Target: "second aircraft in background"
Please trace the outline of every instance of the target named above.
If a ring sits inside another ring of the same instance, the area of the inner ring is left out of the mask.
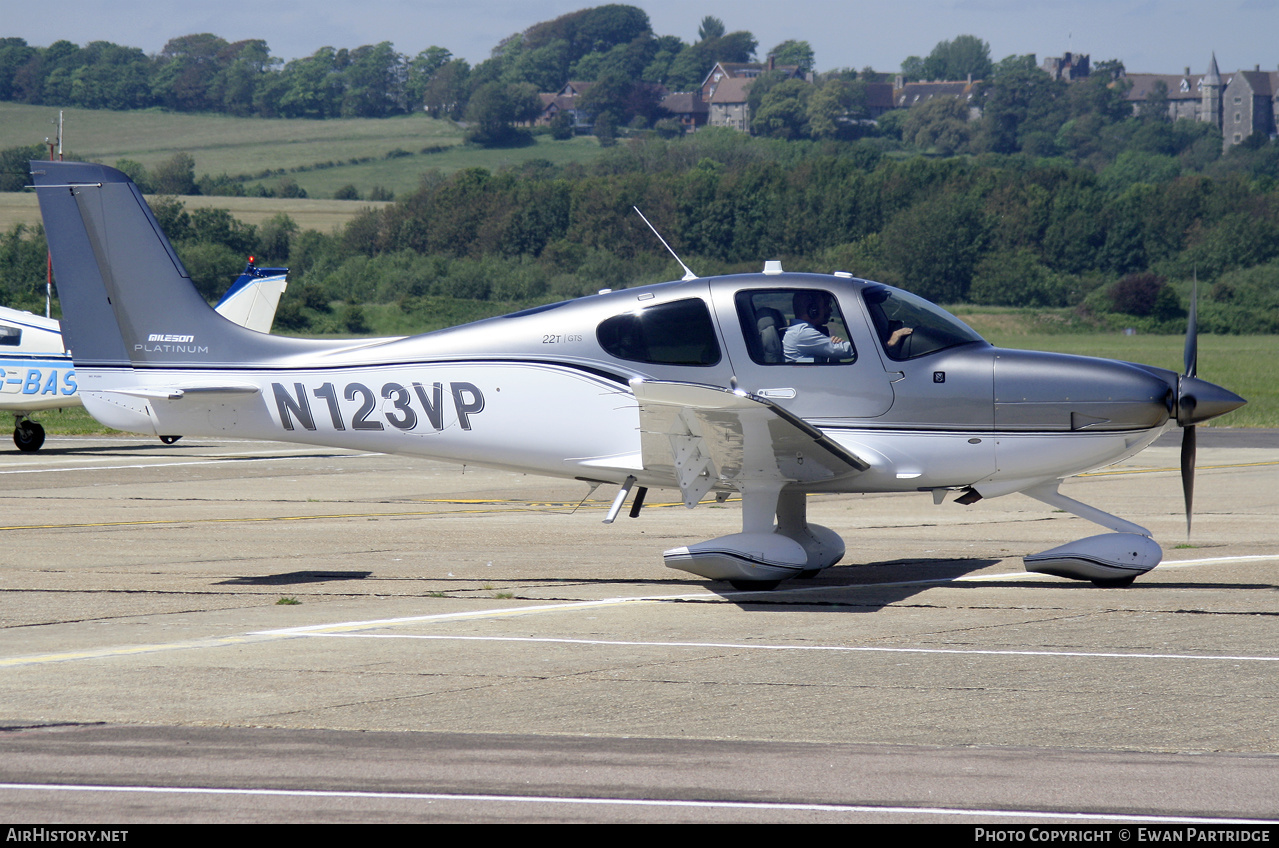
[[[15,417],[14,442],[24,452],[38,451],[45,441],[44,428],[30,417],[33,412],[81,406],[72,358],[65,348],[58,320],[0,306],[0,410],[13,412]],[[287,268],[257,268],[250,257],[249,264],[217,305],[216,311],[227,319],[250,329],[266,333],[270,331],[279,300],[286,287]]]

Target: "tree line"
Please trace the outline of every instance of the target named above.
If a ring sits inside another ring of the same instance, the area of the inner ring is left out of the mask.
[[[537,93],[557,91],[570,79],[605,83],[607,93],[595,96],[616,119],[626,123],[638,115],[654,119],[662,90],[685,91],[696,88],[716,61],[750,61],[759,43],[748,31],[726,32],[721,20],[704,18],[697,43],[688,44],[674,36],[654,34],[646,13],[636,7],[612,4],[570,13],[511,36],[494,47],[491,58],[472,66],[442,46],[432,46],[412,57],[396,52],[389,41],[350,49],[323,47],[310,56],[286,62],[272,56],[263,38],[229,42],[213,33],[192,34],[171,39],[157,55],[148,56],[140,49],[97,40],[82,47],[62,39],[47,47],[34,47],[17,37],[0,38],[0,101],[121,110],[159,107],[178,112],[218,112],[241,116],[302,118],[383,117],[424,109],[436,117],[465,118],[470,107],[478,120],[492,110],[497,91],[513,103],[514,120],[527,120],[527,108]],[[785,41],[778,49],[811,61],[811,52]]]
[[[286,331],[365,332],[364,309],[389,304],[414,328],[437,326],[435,313],[447,299],[489,304],[495,310],[678,277],[669,258],[631,208],[638,205],[699,275],[758,270],[764,259],[779,258],[792,270],[846,271],[906,288],[938,302],[1073,308],[1078,317],[1159,331],[1185,325],[1185,291],[1194,277],[1201,283],[1200,327],[1207,332],[1279,332],[1279,204],[1273,147],[1234,150],[1209,173],[1159,172],[1117,162],[1099,174],[1063,158],[1034,157],[1024,153],[944,158],[891,156],[878,138],[845,143],[756,139],[731,130],[707,130],[683,139],[643,138],[615,148],[588,166],[535,161],[501,173],[472,168],[447,177],[428,171],[417,190],[380,210],[368,209],[335,234],[301,231],[285,214],[259,227],[246,226],[221,210],[186,210],[178,198],[156,200],[155,212],[204,295],[214,299],[250,252],[266,263],[291,266],[291,282],[276,325]],[[7,304],[32,306],[41,298],[45,264],[42,232],[16,228],[0,237],[0,275]]]

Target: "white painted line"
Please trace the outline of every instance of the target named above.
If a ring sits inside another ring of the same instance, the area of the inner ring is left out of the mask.
[[[37,655],[0,657],[0,669],[55,662],[125,656],[174,650],[214,647],[320,635],[333,635],[406,625],[498,618],[602,608],[640,603],[654,604],[675,601],[728,599],[754,595],[785,597],[801,593],[851,591],[888,587],[1006,580],[1051,579],[1048,575],[1020,572],[1003,573],[890,583],[859,584],[841,587],[819,586],[778,589],[767,592],[705,592],[676,595],[620,597],[599,600],[477,610],[383,619],[350,621],[253,632],[238,635],[165,643],[121,646]],[[743,649],[869,651],[919,653],[995,654],[1045,656],[1071,656],[1158,659],[1200,659],[1246,661],[1273,661],[1278,658],[1216,655],[1131,654],[1007,651],[850,647],[737,645],[712,643],[617,643],[583,641],[582,644],[602,644],[707,647]],[[1160,567],[1186,567],[1243,561],[1277,561],[1279,554],[1210,558],[1163,563]],[[484,638],[476,637],[420,636],[398,638]]]
[[[939,654],[963,655],[1152,659],[1279,662],[1279,656],[1259,656],[1184,654],[1162,654],[1107,652],[916,648],[869,646],[807,645],[779,645],[744,643],[642,641],[600,640],[541,637],[502,637],[408,634],[312,633],[307,635],[319,637],[343,638],[397,639],[539,643],[627,647],[684,648],[778,651],[807,651],[853,653]]]
[[[262,636],[297,636],[321,632],[330,633],[420,623],[465,620],[479,618],[514,616],[527,614],[595,608],[635,603],[653,603],[671,600],[706,599],[718,597],[714,592],[675,596],[645,596],[543,605],[448,613],[314,625],[254,632],[249,635]]]
[[[86,792],[313,798],[352,798],[370,800],[399,800],[599,806],[613,805],[642,807],[851,813],[868,814],[953,816],[1094,821],[1263,825],[1276,824],[1279,820],[1259,819],[1236,819],[1183,816],[1136,815],[1040,810],[1015,810],[888,806],[807,803],[670,800],[560,796],[536,796],[335,790],[291,790],[236,788],[0,783],[0,790],[21,791]]]
[[[1161,562],[1157,568],[1176,568],[1207,564],[1256,561],[1279,561],[1279,555],[1243,555],[1183,560]]]

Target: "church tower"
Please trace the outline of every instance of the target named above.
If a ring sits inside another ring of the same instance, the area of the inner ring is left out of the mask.
[[[1201,121],[1212,123],[1219,130],[1222,126],[1222,83],[1214,50],[1208,72],[1201,80],[1201,105],[1199,117]]]

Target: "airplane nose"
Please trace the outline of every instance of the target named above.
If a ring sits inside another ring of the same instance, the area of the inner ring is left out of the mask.
[[[1244,405],[1246,401],[1236,394],[1224,388],[1196,377],[1181,376],[1175,389],[1178,393],[1178,400],[1176,416],[1178,424],[1182,426],[1190,426],[1220,416]]]
[[[998,430],[1134,430],[1158,427],[1167,421],[1176,390],[1169,387],[1168,378],[1177,379],[1174,372],[1158,372],[1128,363],[1079,356],[999,349],[995,351],[995,423]]]

